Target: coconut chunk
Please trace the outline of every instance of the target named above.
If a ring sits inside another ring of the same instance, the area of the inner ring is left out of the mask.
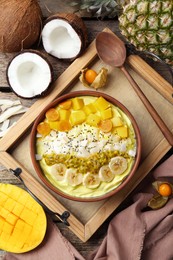
[[[16,115],[16,113],[20,111],[22,109],[22,105],[18,105],[18,106],[11,107],[9,108],[4,112],[0,115],[0,123],[1,123],[12,116]]]
[[[3,104],[0,106],[2,112],[3,112],[7,109],[13,106],[20,105],[21,104],[20,100],[10,101],[12,100],[3,100],[6,101],[1,103],[1,99],[0,102],[0,104]]]
[[[46,59],[41,55],[37,52],[31,51],[27,51],[19,54],[14,57],[10,63],[7,70],[7,77],[9,84],[14,92],[19,96],[25,98],[30,98],[42,95],[48,88],[52,80],[52,69],[50,65]]]
[[[16,123],[15,121],[13,124],[6,129],[0,131],[0,138],[1,138],[13,127]]]
[[[7,99],[0,99],[0,105],[5,105],[10,107],[11,106],[21,104],[20,100],[14,100],[14,101]]]
[[[0,128],[1,131],[4,131],[8,129],[10,122],[10,120],[8,119],[6,120],[2,123],[2,124]]]

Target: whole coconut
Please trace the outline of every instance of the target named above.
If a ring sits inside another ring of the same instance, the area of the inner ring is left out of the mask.
[[[23,49],[30,48],[39,39],[40,33],[42,26],[42,13],[39,5],[37,1],[35,0],[1,0],[0,3],[0,42],[0,52],[17,52]]]

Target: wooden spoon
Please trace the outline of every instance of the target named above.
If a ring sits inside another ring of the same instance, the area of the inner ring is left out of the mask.
[[[115,34],[106,32],[100,32],[96,38],[96,47],[98,55],[102,61],[111,66],[120,68],[127,78],[137,94],[143,103],[154,120],[171,146],[173,146],[173,135],[159,115],[155,109],[141,90],[124,66],[124,65],[126,58],[126,49],[125,45]]]

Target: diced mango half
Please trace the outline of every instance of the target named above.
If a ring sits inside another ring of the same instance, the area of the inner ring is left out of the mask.
[[[31,195],[24,190],[16,186],[10,184],[6,184],[0,183],[0,197],[5,198],[4,202],[0,204],[0,248],[3,250],[15,253],[21,253],[26,252],[33,249],[39,245],[42,241],[45,235],[47,224],[46,216],[42,208],[31,196]],[[17,196],[12,196],[17,193]],[[42,225],[38,225],[39,222]]]
[[[99,99],[98,97],[94,103],[95,106],[98,111],[102,111],[110,107],[110,103],[102,97],[99,97]]]
[[[84,104],[84,100],[81,98],[75,97],[77,98],[73,98],[72,101],[72,108],[75,110],[79,110],[83,108]]]
[[[86,123],[92,126],[98,127],[98,125],[101,119],[100,116],[99,116],[96,114],[92,114],[88,115],[88,116],[86,120]]]
[[[108,108],[107,109],[100,112],[101,116],[101,117],[103,120],[110,119],[111,119],[113,115],[112,110],[112,108],[110,107]]]
[[[70,121],[73,126],[76,125],[80,124],[84,122],[86,118],[85,112],[82,110],[78,110],[80,111],[76,111],[72,113],[71,113],[70,117]]]
[[[122,126],[116,127],[116,131],[118,135],[122,138],[127,138],[128,136],[128,127],[126,125]]]

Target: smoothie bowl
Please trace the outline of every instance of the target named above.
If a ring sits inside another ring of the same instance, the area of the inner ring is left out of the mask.
[[[127,108],[114,98],[100,92],[90,91],[79,91],[64,95],[58,98],[50,104],[43,110],[34,123],[31,133],[30,145],[31,157],[34,167],[39,177],[44,183],[49,188],[58,194],[69,199],[79,201],[95,201],[104,199],[120,191],[130,180],[136,171],[140,161],[141,151],[141,138],[139,130],[135,120]]]

